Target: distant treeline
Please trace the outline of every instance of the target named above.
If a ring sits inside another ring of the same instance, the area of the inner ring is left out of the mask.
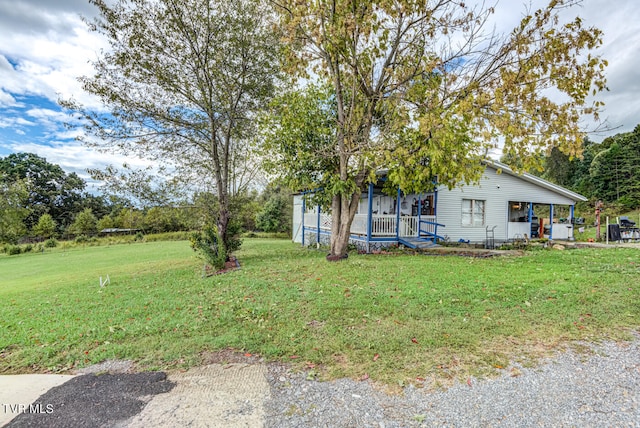
[[[105,229],[135,229],[145,233],[157,233],[198,230],[214,218],[217,208],[217,197],[209,193],[199,193],[168,206],[136,207],[134,203],[122,197],[94,195],[86,191],[86,182],[75,173],[67,173],[59,166],[48,162],[42,157],[29,153],[16,153],[0,159],[0,243],[15,243],[25,240],[39,240],[94,235]],[[289,191],[269,185],[262,193],[255,192],[234,196],[232,205],[234,221],[240,230],[274,232],[291,232],[291,197]]]

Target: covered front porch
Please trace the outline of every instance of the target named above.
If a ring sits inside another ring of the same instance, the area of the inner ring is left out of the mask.
[[[445,226],[436,222],[437,191],[423,194],[403,194],[399,189],[394,197],[384,193],[381,188],[370,183],[368,192],[361,195],[358,211],[352,223],[350,241],[364,251],[369,252],[374,249],[393,244],[401,244],[414,248],[421,246],[432,245],[439,239],[444,239],[439,235],[441,228]],[[331,233],[332,220],[330,212],[323,212],[319,205],[308,205],[303,198],[302,207],[302,245],[309,245],[315,243],[326,243]]]

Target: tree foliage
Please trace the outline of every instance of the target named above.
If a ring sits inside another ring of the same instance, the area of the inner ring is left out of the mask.
[[[597,194],[597,198],[609,202],[618,202],[624,209],[632,209],[640,206],[640,125],[638,125],[633,132],[618,134],[605,140],[599,145],[597,154],[593,157],[589,166],[589,179],[593,196]]]
[[[32,228],[32,233],[37,236],[45,239],[49,239],[55,235],[57,226],[51,215],[47,213],[42,215],[39,219],[37,224]]]
[[[278,35],[272,31],[269,9],[260,0],[154,0],[90,0],[99,9],[100,17],[90,23],[91,28],[106,37],[111,46],[94,64],[97,72],[94,76],[80,78],[85,90],[98,96],[109,110],[108,114],[87,111],[70,101],[63,104],[83,113],[87,121],[86,132],[98,140],[84,139],[89,145],[93,141],[100,148],[135,154],[155,161],[160,165],[170,165],[173,173],[195,185],[213,182],[220,207],[215,228],[224,247],[230,247],[234,237],[229,236],[230,196],[236,191],[242,172],[238,169],[249,164],[247,154],[255,133],[255,116],[273,92],[279,68]]]
[[[263,166],[271,174],[278,177],[291,189],[304,189],[329,188],[335,184],[335,177],[332,173],[337,169],[338,161],[334,148],[335,143],[336,123],[335,97],[331,87],[309,84],[303,89],[285,91],[273,100],[270,110],[261,119],[261,132],[263,136]],[[331,199],[328,193],[316,193],[317,202],[330,207]]]
[[[31,229],[43,214],[50,214],[57,224],[63,227],[69,226],[76,212],[81,210],[80,202],[84,197],[85,182],[75,173],[66,174],[59,165],[49,163],[46,159],[31,153],[14,153],[0,159],[0,180],[5,183],[21,182],[25,187],[28,195],[24,202],[23,208],[30,210],[28,216],[24,219],[25,227]]]
[[[78,214],[70,227],[70,231],[75,234],[89,236],[95,234],[97,231],[97,220],[91,209],[87,208]]]
[[[256,225],[257,229],[267,232],[274,233],[291,233],[292,222],[293,199],[290,190],[277,186],[272,185],[267,187],[260,197],[262,201],[262,209],[257,212],[256,217]]]
[[[436,176],[440,184],[451,186],[479,179],[482,172],[481,161],[500,138],[508,157],[521,160],[520,170],[539,165],[540,155],[555,146],[571,156],[579,155],[583,134],[577,123],[583,113],[597,116],[600,103],[587,104],[587,97],[605,88],[604,69],[607,62],[589,52],[602,44],[602,33],[598,29],[584,27],[581,18],[560,23],[559,11],[578,4],[579,0],[551,0],[547,6],[527,14],[511,32],[503,35],[490,32],[486,26],[494,10],[451,0],[430,1],[394,0],[367,1],[353,0],[274,0],[287,36],[288,70],[296,77],[315,78],[331,88],[335,112],[333,142],[308,156],[324,160],[315,162],[320,168],[314,175],[322,177],[323,191],[331,199],[332,229],[331,256],[338,258],[345,254],[351,225],[361,193],[367,183],[373,181],[377,169],[386,168],[390,182],[409,192],[429,190]],[[283,124],[279,130],[295,134],[283,142],[295,141],[301,151],[317,149],[299,131]],[[286,163],[291,148],[285,147],[279,159],[285,169],[300,166],[298,161]]]
[[[2,180],[2,175],[0,172],[0,242],[15,244],[23,236],[26,231],[24,221],[29,214],[29,210],[25,205],[29,195],[26,185],[21,180],[9,182]]]

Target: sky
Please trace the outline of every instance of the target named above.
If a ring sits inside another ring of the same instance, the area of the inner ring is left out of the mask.
[[[98,168],[111,164],[118,166],[125,162],[142,166],[146,162],[98,152],[75,141],[78,131],[68,129],[65,124],[73,121],[57,104],[57,100],[72,98],[89,107],[100,109],[99,101],[82,91],[76,77],[93,74],[91,64],[108,45],[95,34],[89,32],[80,17],[95,15],[95,8],[86,0],[0,0],[0,157],[19,152],[34,153],[60,166],[67,172],[75,172],[93,185],[86,172],[86,168]],[[608,60],[607,77],[609,90],[597,96],[606,106],[600,118],[607,120],[609,131],[589,135],[592,140],[600,141],[607,136],[633,130],[640,121],[640,10],[637,6],[637,0],[584,0],[581,5],[568,11],[570,15],[579,15],[587,26],[595,26],[604,31],[604,45],[597,53]],[[541,7],[547,2],[542,0],[499,0],[493,18],[497,30],[505,30],[517,24],[528,4],[535,8]]]

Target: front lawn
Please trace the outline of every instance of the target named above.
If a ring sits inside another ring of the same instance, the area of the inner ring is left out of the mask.
[[[392,385],[431,383],[493,372],[516,360],[528,361],[573,340],[625,339],[640,323],[640,249],[539,250],[522,256],[479,259],[454,256],[396,255],[353,255],[339,264],[324,261],[325,252],[303,249],[285,240],[246,239],[238,256],[243,268],[230,273],[202,278],[202,265],[185,242],[152,242],[0,257],[0,373],[63,371],[109,359],[134,359],[141,369],[165,369],[200,364],[206,352],[232,348],[240,352],[293,363],[323,378],[337,377],[370,378]],[[98,278],[109,274],[111,283],[101,289]]]

